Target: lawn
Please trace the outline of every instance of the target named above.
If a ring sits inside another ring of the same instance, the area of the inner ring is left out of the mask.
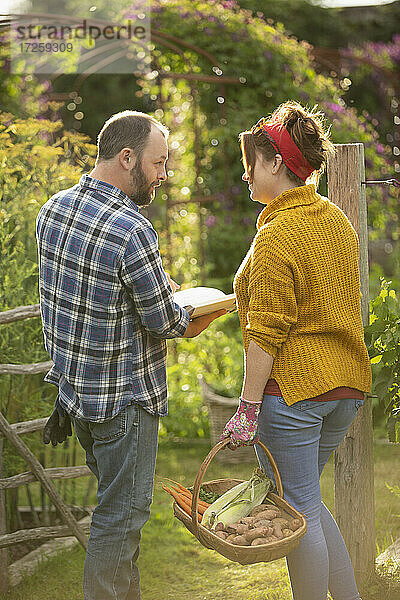
[[[143,600],[183,599],[200,600],[289,600],[291,596],[284,559],[272,563],[243,566],[231,562],[212,551],[203,548],[173,516],[170,497],[161,489],[161,476],[169,476],[187,485],[192,484],[197,470],[208,450],[208,445],[198,444],[190,446],[183,444],[168,445],[161,442],[159,449],[155,489],[151,519],[144,529],[139,566],[141,571]],[[42,564],[34,574],[2,599],[17,600],[82,600],[81,582],[84,553],[80,547],[75,547]],[[400,446],[375,443],[375,486],[377,541],[377,554],[388,546],[393,539],[400,536],[400,501],[386,486],[398,484],[398,467],[400,455]],[[400,580],[375,578],[363,592],[363,600],[398,600],[400,596]],[[213,461],[207,471],[206,479],[225,477],[248,478],[252,469],[251,465],[234,465],[224,466]],[[322,477],[323,498],[332,511],[334,502],[333,485],[333,461],[331,457]]]

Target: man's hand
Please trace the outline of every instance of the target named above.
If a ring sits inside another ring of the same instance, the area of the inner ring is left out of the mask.
[[[43,432],[43,443],[48,444],[51,442],[54,447],[59,443],[63,443],[67,438],[67,436],[72,436],[71,420],[67,412],[61,406],[57,397],[55,404],[55,408],[45,425]]]
[[[257,442],[258,418],[261,406],[261,402],[248,402],[241,398],[240,399],[239,407],[236,412],[225,426],[219,441],[221,441],[226,438],[230,438],[230,443],[228,447],[233,450],[240,446],[253,445]]]
[[[198,317],[190,321],[186,330],[183,337],[188,338],[192,338],[197,336],[209,326],[212,321],[221,316],[227,313],[226,308],[209,314]]]

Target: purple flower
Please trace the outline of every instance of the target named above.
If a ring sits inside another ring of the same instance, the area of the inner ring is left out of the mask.
[[[334,112],[339,113],[344,113],[345,111],[345,107],[341,106],[340,104],[334,103],[325,103],[326,107]]]
[[[212,228],[213,227],[217,224],[218,220],[218,218],[213,215],[210,215],[206,217],[205,221],[205,225]]]
[[[236,0],[226,0],[222,2],[221,1],[222,7],[228,9],[232,9],[237,8],[237,4]]]
[[[271,52],[266,51],[265,50],[264,55],[268,60],[272,59],[273,56]]]

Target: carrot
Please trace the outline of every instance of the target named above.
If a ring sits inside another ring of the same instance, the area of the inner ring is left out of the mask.
[[[186,497],[180,495],[176,492],[171,490],[163,485],[162,488],[171,495],[172,495],[175,500],[180,507],[188,514],[190,515],[191,513],[191,507],[189,503],[187,501]],[[202,514],[198,513],[197,518],[198,516],[198,521],[201,522],[202,518]]]
[[[171,482],[172,483],[173,483],[179,487],[181,491],[185,491],[190,493],[190,491],[181,484],[180,483],[173,480],[169,478],[165,477],[166,480]]]
[[[192,504],[192,496],[190,493],[180,492],[179,493],[178,489],[173,486],[170,487],[176,491],[177,491],[178,495],[183,497],[185,498],[187,503],[191,506]],[[205,505],[203,503],[199,502],[198,503],[198,508],[197,506],[198,513],[203,514],[205,514],[204,513],[208,507],[208,505],[203,506]]]
[[[177,488],[173,486],[171,486],[174,490],[187,496],[191,499],[192,497],[192,492],[186,488],[181,484],[169,478],[166,477],[164,478],[179,487]],[[211,505],[210,504],[199,499],[198,501],[198,505],[207,508]]]
[[[182,495],[186,496],[190,501],[191,503],[193,497],[191,492],[189,491],[184,491],[174,486],[171,486],[172,490],[173,489]],[[204,508],[205,511],[208,508],[209,504],[204,502],[199,499],[198,502],[198,506]]]

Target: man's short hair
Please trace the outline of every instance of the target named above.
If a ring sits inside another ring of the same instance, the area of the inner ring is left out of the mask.
[[[98,135],[97,142],[98,151],[97,160],[108,160],[114,157],[125,147],[131,148],[140,161],[153,124],[159,128],[167,140],[169,133],[169,129],[153,117],[145,113],[137,111],[126,110],[113,115],[106,121]]]

